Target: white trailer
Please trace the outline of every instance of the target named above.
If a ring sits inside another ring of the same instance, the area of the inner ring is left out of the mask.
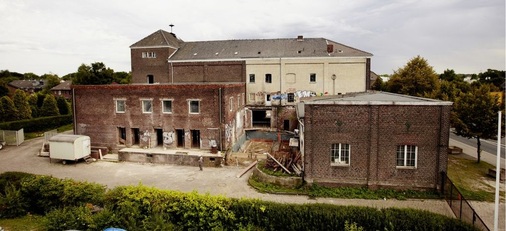
[[[49,154],[50,162],[52,158],[62,160],[62,163],[65,164],[69,161],[76,161],[80,159],[89,159],[91,152],[90,137],[82,135],[59,134],[52,136],[49,140]]]

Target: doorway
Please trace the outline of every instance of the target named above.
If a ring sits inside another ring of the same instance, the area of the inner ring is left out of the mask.
[[[133,128],[131,129],[132,131],[132,145],[139,145],[140,141],[140,129],[138,128]]]
[[[184,148],[184,142],[185,144],[184,135],[185,137],[184,133],[184,130],[182,129],[176,129],[177,143],[177,147],[181,147]]]
[[[200,130],[191,130],[191,134],[192,146],[190,147],[195,148],[199,148],[200,150]]]
[[[125,145],[126,141],[126,129],[123,127],[118,127],[119,136],[118,143],[121,145]]]
[[[157,145],[159,146],[163,146],[163,130],[161,129],[155,129],[157,140]]]
[[[283,125],[283,129],[287,131],[291,130],[290,129],[290,121],[288,120],[284,120]]]

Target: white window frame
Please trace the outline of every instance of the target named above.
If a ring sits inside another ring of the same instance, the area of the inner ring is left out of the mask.
[[[174,99],[161,99],[161,103],[162,111],[163,114],[172,114],[173,112],[172,108],[173,102],[172,104],[173,100]],[[165,108],[165,102],[170,102],[170,111],[166,111]]]
[[[255,102],[256,101],[256,97],[255,93],[249,93],[249,101],[251,102]]]
[[[189,114],[200,114],[200,109],[201,105],[200,104],[201,100],[197,99],[188,99],[188,110]],[[198,112],[192,112],[192,110],[191,106],[192,102],[197,102],[198,104]]]
[[[233,97],[230,97],[229,100],[229,111],[233,111]]]
[[[350,166],[351,160],[351,145],[346,143],[334,143],[331,145],[330,152],[330,157],[331,165],[334,166]],[[345,158],[346,150],[347,152],[348,162],[342,161]]]
[[[153,113],[153,99],[140,99],[141,103],[142,113],[145,114],[149,114]],[[146,108],[145,102],[146,103],[149,102],[150,104],[150,110],[145,110]]]
[[[238,111],[241,105],[241,96],[239,93],[237,96],[237,109]]]
[[[396,148],[396,166],[397,168],[406,169],[415,169],[417,168],[418,150],[418,146],[414,145],[397,145]],[[414,165],[408,165],[408,154],[413,154],[413,147],[414,149]],[[399,158],[399,154],[403,155],[401,161],[404,163],[401,165],[398,164]]]
[[[310,73],[309,80],[310,83],[316,83],[317,81],[317,74],[315,73]],[[312,79],[313,77],[314,75],[314,80]]]
[[[272,83],[272,74],[268,73],[266,73],[265,76],[265,83]]]
[[[126,99],[120,98],[122,99],[114,99],[115,103],[115,112],[118,113],[125,113],[126,111]],[[118,104],[119,102],[123,102],[123,110],[119,110]]]
[[[156,58],[156,53],[154,52],[142,52],[142,58]]]

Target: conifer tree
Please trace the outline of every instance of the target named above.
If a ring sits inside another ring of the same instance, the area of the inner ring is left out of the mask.
[[[56,100],[54,96],[48,93],[44,99],[42,106],[40,109],[40,116],[55,116],[60,115],[59,112]]]
[[[25,119],[29,119],[32,118],[31,110],[30,105],[29,105],[27,96],[24,91],[17,89],[19,90],[16,90],[13,96],[13,101],[15,106],[17,110],[17,118],[21,120]]]

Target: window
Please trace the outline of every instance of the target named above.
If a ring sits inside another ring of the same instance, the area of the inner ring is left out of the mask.
[[[189,100],[189,113],[192,114],[199,114],[200,112],[200,101],[198,100]]]
[[[311,73],[310,76],[310,83],[316,83],[316,74],[315,73]]]
[[[122,99],[117,99],[115,100],[116,108],[116,113],[125,113],[126,109],[126,100]]]
[[[152,104],[152,100],[150,99],[146,100],[141,100],[142,104],[142,112],[145,113],[152,113],[153,111]]]
[[[241,95],[237,95],[237,109],[239,109],[241,105]]]
[[[142,52],[142,58],[156,58],[156,53],[154,52]]]
[[[249,77],[249,82],[251,83],[255,83],[255,74],[250,74]]]
[[[162,113],[168,114],[172,113],[172,100],[162,100]]]
[[[268,83],[272,83],[272,75],[270,74],[265,74],[265,82]]]
[[[287,96],[287,101],[290,102],[294,102],[294,93],[288,93]]]
[[[251,102],[255,102],[255,93],[249,93],[249,101]]]
[[[350,144],[336,143],[331,145],[331,164],[334,165],[349,165],[350,161]]]
[[[147,83],[152,84],[154,83],[154,76],[152,75],[147,75]]]
[[[399,167],[411,167],[416,168],[417,164],[417,146],[413,145],[401,145],[397,146],[397,151],[396,166]]]
[[[233,97],[230,97],[229,100],[229,111],[233,111]]]

